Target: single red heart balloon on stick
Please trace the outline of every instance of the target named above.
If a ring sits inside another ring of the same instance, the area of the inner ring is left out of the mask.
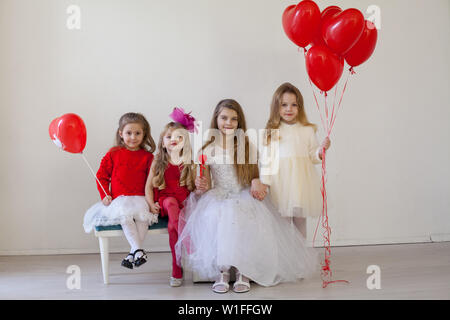
[[[306,68],[309,76],[313,83],[322,91],[326,92],[333,88],[342,76],[344,64],[344,59],[338,56],[325,46],[320,45],[318,46],[314,46],[307,51],[306,58]]]
[[[304,48],[310,44],[314,38],[321,20],[320,15],[320,9],[314,1],[308,0],[304,0],[296,5],[292,5],[286,8],[282,17],[282,22],[284,30],[290,40],[300,47]]]
[[[70,153],[80,154],[90,170],[93,176],[101,187],[105,195],[108,195],[85,156],[83,152],[86,145],[87,135],[86,127],[82,118],[77,115],[72,113],[68,113],[53,120],[49,126],[49,135],[53,142],[60,148]]]
[[[55,119],[50,123],[49,128],[49,134],[51,139],[57,146],[65,151],[72,153],[82,153],[86,145],[87,138],[87,134],[85,125],[83,120],[77,114],[69,113]]]
[[[364,29],[364,16],[359,10],[352,8],[335,15],[323,23],[322,30],[322,36],[327,46],[335,53],[339,55],[345,55],[355,44],[359,39]]]

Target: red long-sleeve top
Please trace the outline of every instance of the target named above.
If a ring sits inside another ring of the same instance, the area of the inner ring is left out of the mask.
[[[143,149],[136,151],[131,151],[122,147],[117,147],[111,149],[103,158],[101,162],[100,167],[97,173],[97,177],[106,192],[114,199],[120,196],[145,196],[145,186],[146,182],[154,156],[153,154]],[[102,200],[106,195],[97,181],[97,186]]]

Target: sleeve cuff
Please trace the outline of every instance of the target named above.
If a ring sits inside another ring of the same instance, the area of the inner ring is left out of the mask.
[[[110,196],[110,197],[112,196],[108,194],[106,195],[105,196],[103,190],[101,193],[101,199],[102,201],[105,197]]]
[[[262,175],[261,174],[260,179],[261,183],[266,184],[264,185],[270,186],[270,176]]]
[[[317,150],[315,154],[316,158],[316,159],[320,164],[322,161],[322,160],[319,155],[320,153],[321,148],[319,148],[321,147],[317,148]]]

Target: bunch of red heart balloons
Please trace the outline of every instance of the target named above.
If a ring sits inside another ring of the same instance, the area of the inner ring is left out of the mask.
[[[77,114],[69,113],[55,119],[50,123],[49,128],[49,133],[50,137],[55,144],[60,148],[65,151],[76,154],[82,153],[86,145],[87,138],[87,134],[85,125],[83,120]]]
[[[311,45],[305,56],[308,75],[314,84],[325,93],[333,88],[342,76],[345,60],[352,68],[360,65],[369,59],[374,52],[377,40],[377,30],[372,22],[365,19],[362,13],[357,9],[351,8],[344,11],[336,6],[329,6],[321,12],[317,4],[311,0],[304,0],[297,4],[287,7],[283,14],[282,22],[285,33],[292,42],[306,50],[307,46]]]

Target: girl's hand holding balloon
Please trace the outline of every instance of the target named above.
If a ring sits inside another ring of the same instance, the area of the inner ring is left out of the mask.
[[[108,195],[109,196],[105,196],[102,201],[102,202],[105,206],[109,206],[110,205],[112,201],[112,197]]]
[[[329,137],[326,137],[322,143],[320,147],[320,151],[319,155],[321,159],[323,159],[322,155],[324,148],[325,150],[325,151],[329,149],[331,145],[331,141],[330,141]]]
[[[330,137],[326,137],[322,143],[321,148],[322,149],[328,150],[331,144],[331,142],[329,138]]]

